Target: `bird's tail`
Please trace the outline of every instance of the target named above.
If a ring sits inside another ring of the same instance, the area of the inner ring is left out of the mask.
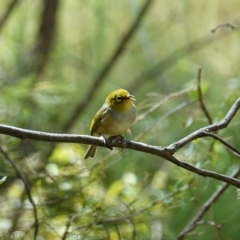
[[[91,145],[90,144],[84,156],[84,159],[93,158],[95,155],[97,150],[97,146]]]

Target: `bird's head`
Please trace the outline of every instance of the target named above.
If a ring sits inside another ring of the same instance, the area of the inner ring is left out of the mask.
[[[132,95],[127,91],[123,89],[118,89],[110,93],[106,99],[106,104],[112,108],[118,111],[122,111],[127,110],[127,108],[132,106],[133,103],[131,102],[135,100],[134,96]]]

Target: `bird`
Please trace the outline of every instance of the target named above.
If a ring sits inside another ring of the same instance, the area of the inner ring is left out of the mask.
[[[90,135],[95,136],[101,136],[105,139],[111,137],[120,136],[132,126],[136,119],[137,112],[136,107],[133,102],[135,99],[134,95],[131,95],[127,90],[123,89],[117,89],[109,94],[106,99],[102,107],[98,111],[93,118],[90,125]],[[93,145],[89,145],[89,146],[84,156],[84,159],[93,158],[95,155],[97,150],[97,146]]]

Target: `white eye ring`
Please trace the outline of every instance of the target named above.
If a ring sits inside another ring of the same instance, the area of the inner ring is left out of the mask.
[[[117,96],[116,97],[117,102],[122,102],[123,99],[121,98],[123,97]]]

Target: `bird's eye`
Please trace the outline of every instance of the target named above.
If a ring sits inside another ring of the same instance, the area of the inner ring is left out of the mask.
[[[123,99],[121,98],[123,97],[117,96],[116,97],[117,102],[122,102]]]

